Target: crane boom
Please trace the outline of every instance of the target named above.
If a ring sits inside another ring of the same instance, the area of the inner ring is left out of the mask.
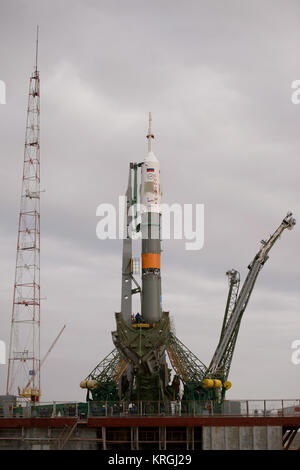
[[[45,361],[52,350],[66,327],[66,325],[64,325],[55,339],[52,344],[43,358],[41,362],[41,367]]]
[[[42,367],[42,366],[50,353],[54,347],[61,335],[66,327],[66,325],[64,325],[55,339],[45,355],[41,361],[40,367]],[[33,379],[33,377],[32,376],[26,385],[25,390],[28,389],[28,386],[29,388]]]
[[[223,323],[221,331],[220,342],[226,330],[228,324],[230,320],[237,300],[239,290],[240,282],[240,273],[233,269],[226,272],[227,277],[228,275],[229,286],[229,290],[228,294]]]
[[[215,375],[219,373],[224,374],[224,365],[228,360],[228,355],[232,356],[241,319],[247,305],[259,272],[268,258],[268,254],[270,250],[285,229],[292,229],[296,222],[290,211],[270,238],[266,241],[262,241],[262,247],[253,259],[252,263],[248,266],[249,270],[248,274],[238,297],[231,315],[225,326],[225,331],[222,330],[221,337],[207,372],[207,375]],[[229,370],[227,367],[226,375],[228,375]],[[230,366],[231,359],[229,363]]]
[[[226,274],[228,277],[229,287],[223,323],[220,336],[219,345],[224,335],[228,325],[232,317],[238,296],[240,283],[240,275],[238,271],[232,269],[226,272]],[[220,363],[218,367],[218,374],[215,374],[224,382],[222,383],[226,382],[228,375],[233,355],[235,345],[239,329],[240,322],[238,322],[233,335],[228,343],[226,350]]]

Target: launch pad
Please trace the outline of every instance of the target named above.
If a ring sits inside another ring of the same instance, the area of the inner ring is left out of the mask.
[[[121,311],[115,314],[116,330],[111,334],[115,349],[99,363],[80,385],[87,390],[87,400],[95,403],[110,400],[136,404],[141,401],[159,402],[163,408],[169,402],[179,402],[183,412],[192,412],[189,406],[196,407],[197,413],[205,413],[213,408],[214,412],[222,414],[226,391],[232,386],[228,378],[241,321],[260,271],[268,259],[270,250],[285,229],[291,230],[296,222],[290,211],[272,235],[266,240],[262,240],[260,249],[248,267],[248,273],[240,290],[240,273],[234,269],[227,271],[229,287],[224,317],[218,345],[208,367],[177,338],[170,324],[169,312],[163,311],[162,304],[160,263],[161,247],[161,190],[159,162],[152,150],[152,141],[154,137],[152,130],[152,117],[149,113],[148,151],[142,163],[130,163],[126,201],[125,236],[123,241]],[[132,254],[133,232],[141,234],[141,260],[142,270],[141,281],[136,280]],[[134,315],[132,311],[132,296],[140,295],[140,313]]]
[[[32,379],[28,383],[28,394],[23,393],[17,397],[8,393],[0,402],[0,449],[45,449],[132,450],[237,450],[288,449],[296,439],[300,423],[299,419],[300,405],[299,400],[292,400],[286,405],[283,400],[270,406],[264,401],[253,410],[249,401],[225,401],[225,393],[231,386],[228,378],[241,320],[260,271],[269,257],[270,250],[285,229],[291,230],[296,223],[291,213],[287,214],[273,234],[265,241],[249,266],[246,278],[240,290],[240,274],[234,269],[227,271],[229,288],[220,338],[211,362],[208,367],[179,340],[172,327],[169,314],[162,306],[160,261],[161,251],[161,217],[160,206],[161,194],[159,162],[152,151],[152,120],[150,115],[148,136],[148,153],[142,163],[129,163],[125,233],[123,242],[121,304],[120,312],[115,313],[116,328],[112,333],[114,348],[90,373],[79,385],[87,390],[86,403],[60,403],[44,404],[40,402],[40,394],[33,394]],[[141,280],[137,280],[132,247],[132,230],[141,234]],[[133,315],[132,300],[134,295],[140,295],[140,311]],[[143,204],[138,215],[139,199]],[[35,378],[34,366],[29,375]]]

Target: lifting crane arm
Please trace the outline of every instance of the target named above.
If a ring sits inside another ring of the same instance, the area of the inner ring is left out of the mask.
[[[41,368],[50,353],[54,347],[66,327],[66,325],[64,325],[57,336],[53,342],[45,355],[41,361],[40,366]],[[33,379],[33,377],[32,376],[26,385],[25,389],[26,389],[30,386]]]
[[[285,229],[292,229],[296,222],[290,211],[283,220],[275,232],[271,235],[267,241],[262,241],[262,247],[253,259],[252,263],[248,266],[249,270],[248,274],[237,299],[236,299],[234,307],[230,315],[228,315],[228,308],[226,308],[225,317],[223,324],[220,340],[213,357],[207,372],[206,376],[221,376],[226,380],[227,378],[235,344],[242,316],[245,310],[258,275],[261,269],[268,258],[268,254],[270,250]]]

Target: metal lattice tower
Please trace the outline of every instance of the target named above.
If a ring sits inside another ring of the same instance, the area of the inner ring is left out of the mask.
[[[39,402],[40,392],[40,79],[37,67],[38,36],[37,34],[36,51],[36,61],[33,73],[30,78],[25,139],[24,159],[20,211],[18,229],[16,262],[12,314],[8,366],[7,385],[6,393]],[[30,379],[30,387],[26,386]]]

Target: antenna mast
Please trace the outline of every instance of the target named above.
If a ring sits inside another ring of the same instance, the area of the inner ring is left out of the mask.
[[[153,113],[149,112],[149,124],[148,133],[146,137],[147,137],[148,141],[148,152],[151,152],[152,150],[152,139],[154,139],[154,134],[152,132],[152,114]]]
[[[24,159],[22,181],[22,187],[17,240],[17,245],[15,277],[8,365],[7,385],[6,394],[28,399],[34,402],[39,401],[40,395],[40,78],[37,66],[38,50],[38,26],[37,28],[36,53],[34,70],[30,78],[25,139]],[[30,378],[31,388],[26,386]]]
[[[36,53],[35,68],[36,73],[38,69],[38,40],[39,30],[39,26],[37,25],[36,41]]]

